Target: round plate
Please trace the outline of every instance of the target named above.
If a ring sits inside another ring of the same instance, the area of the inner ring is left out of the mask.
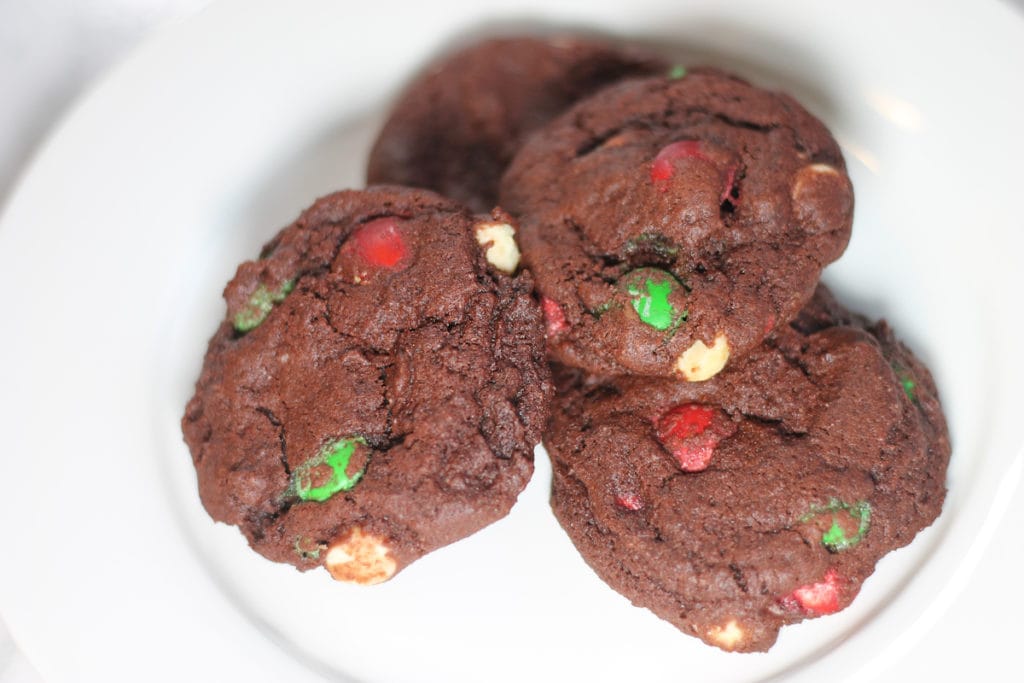
[[[42,149],[13,196],[0,223],[0,290],[6,294],[0,361],[4,431],[0,508],[9,541],[0,574],[2,616],[30,660],[47,680],[316,680],[323,676],[367,680],[760,680],[781,675],[794,681],[881,676],[934,626],[968,578],[1019,475],[1021,438],[1013,391],[1022,379],[1019,258],[1023,235],[1011,209],[1024,143],[1016,121],[1024,105],[1015,68],[1024,62],[1024,25],[1007,6],[975,2],[966,21],[959,3],[890,2],[843,11],[828,2],[564,2],[436,2],[408,8],[308,0],[286,3],[223,2],[153,38],[79,103]],[[335,584],[325,572],[300,573],[252,554],[236,529],[214,524],[201,508],[178,422],[223,306],[218,294],[237,264],[321,193],[362,183],[362,163],[391,96],[431,54],[455,41],[503,29],[526,30],[540,23],[593,28],[675,46],[680,61],[714,63],[795,95],[830,126],[845,149],[858,197],[854,235],[847,254],[825,274],[843,301],[868,314],[885,317],[935,372],[955,441],[944,514],[909,546],[883,559],[850,610],[786,628],[769,654],[729,655],[690,639],[605,587],[581,561],[546,506],[550,467],[539,449],[537,475],[508,518],[411,566],[392,582],[368,589]]]

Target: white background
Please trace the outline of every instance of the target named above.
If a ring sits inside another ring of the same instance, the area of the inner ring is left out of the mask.
[[[111,65],[126,55],[145,36],[167,24],[186,18],[206,4],[203,0],[0,0],[0,203],[15,189],[17,176],[43,138],[73,100]],[[1024,592],[1020,588],[1020,572],[1024,564],[1024,492],[1019,485],[1010,497],[998,503],[1009,511],[997,525],[986,530],[995,536],[959,595],[929,635],[892,671],[885,673],[884,680],[922,680],[927,674],[942,680],[1024,680],[1016,653],[1021,648],[1019,615],[1024,608]],[[0,618],[0,683],[34,683],[40,680]],[[1024,0],[1014,0],[1014,4],[1024,11]],[[964,12],[970,12],[971,3],[964,2]],[[6,552],[4,562],[13,560]]]

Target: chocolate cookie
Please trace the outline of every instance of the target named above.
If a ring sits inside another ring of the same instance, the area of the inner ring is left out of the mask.
[[[547,415],[551,383],[544,352],[542,317],[526,274],[513,276],[518,260],[512,228],[500,214],[486,219],[430,192],[376,186],[363,192],[349,191],[323,197],[266,245],[259,260],[243,263],[226,289],[227,315],[209,344],[202,373],[181,424],[195,464],[201,500],[213,519],[239,526],[255,551],[304,570],[323,564],[336,579],[364,583],[381,582],[425,553],[466,536],[505,515],[532,474],[532,453]]]
[[[398,184],[428,188],[470,205],[476,211],[489,211],[495,204],[500,176],[525,137],[584,96],[627,76],[660,73],[668,68],[660,59],[635,49],[619,47],[597,39],[567,37],[513,37],[484,40],[443,58],[412,82],[398,99],[371,152],[367,174],[368,182]]]
[[[724,650],[752,651],[769,649],[783,625],[835,612],[849,605],[881,556],[908,543],[941,512],[950,445],[932,377],[882,322],[872,325],[840,308],[822,289],[790,327],[781,328],[758,351],[710,381],[699,384],[633,377],[599,382],[571,369],[557,372],[559,392],[545,442],[554,464],[552,509],[586,561],[614,589],[684,631]]]
[[[810,298],[822,268],[842,253],[850,237],[853,197],[840,149],[824,125],[787,95],[761,90],[738,78],[713,69],[695,69],[678,78],[633,79],[612,86],[579,103],[530,138],[513,160],[501,184],[500,205],[522,220],[520,244],[544,301],[551,354],[560,362],[601,374],[630,373],[704,380],[757,347],[770,331],[791,319]]]

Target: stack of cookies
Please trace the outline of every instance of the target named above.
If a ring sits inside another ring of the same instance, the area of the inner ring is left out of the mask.
[[[824,267],[841,256],[851,235],[853,192],[840,149],[826,127],[791,97],[762,89],[719,69],[675,67],[657,55],[588,37],[490,39],[447,56],[411,83],[398,101],[370,155],[367,189],[325,196],[267,244],[259,259],[243,264],[225,291],[228,313],[214,338],[182,425],[197,468],[201,499],[213,518],[239,526],[253,547],[267,557],[305,569],[324,565],[336,579],[367,584],[385,580],[422,555],[474,532],[506,514],[532,475],[532,448],[543,439],[553,464],[552,510],[585,560],[609,586],[686,632],[725,650],[766,651],[784,625],[847,607],[884,553],[907,544],[941,512],[950,447],[936,389],[927,370],[888,329],[843,308],[818,281]]]

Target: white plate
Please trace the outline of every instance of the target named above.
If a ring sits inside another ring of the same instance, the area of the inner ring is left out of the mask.
[[[1020,474],[1020,428],[1014,389],[1022,381],[1019,256],[1024,240],[1013,213],[1024,143],[1015,120],[1024,109],[1017,73],[1024,62],[1024,24],[1009,8],[995,3],[938,3],[888,2],[847,12],[828,2],[565,2],[435,2],[407,8],[308,0],[301,2],[224,2],[154,38],[86,97],[56,131],[25,175],[0,224],[0,290],[5,296],[0,361],[4,446],[0,474],[6,543],[0,570],[0,609],[23,650],[47,680],[313,680],[321,676],[375,680],[756,680],[782,674],[795,680],[869,678],[884,672],[928,632],[967,581]],[[542,17],[677,43],[686,61],[712,61],[794,94],[830,125],[845,148],[858,196],[853,242],[826,277],[848,302],[873,315],[884,315],[932,368],[942,391],[955,445],[945,511],[939,521],[907,548],[885,558],[850,610],[785,629],[769,654],[728,655],[688,638],[603,586],[579,559],[545,505],[548,468],[541,452],[536,477],[509,518],[417,563],[390,583],[367,590],[337,585],[323,572],[300,574],[249,552],[237,530],[211,523],[199,505],[178,421],[223,304],[217,295],[236,265],[320,193],[360,184],[363,159],[389,97],[433,50],[477,30]]]

